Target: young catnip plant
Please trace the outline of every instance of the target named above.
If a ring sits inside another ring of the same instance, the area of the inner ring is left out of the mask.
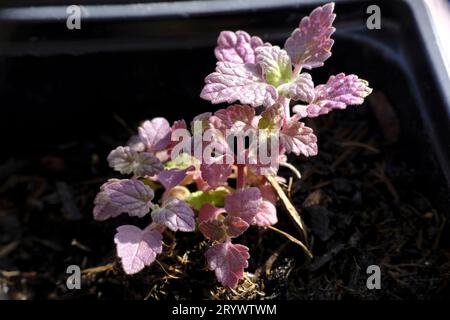
[[[278,166],[287,162],[287,153],[309,157],[317,154],[317,140],[312,129],[306,126],[300,119],[326,114],[334,109],[344,109],[349,105],[360,105],[371,92],[367,81],[342,73],[330,77],[326,84],[314,85],[310,74],[304,71],[322,66],[331,55],[334,14],[334,3],[329,3],[314,10],[308,17],[304,17],[285,43],[283,48],[266,43],[256,36],[251,36],[243,31],[223,31],[219,35],[215,52],[218,61],[214,72],[207,76],[200,97],[214,103],[238,103],[212,113],[205,113],[195,117],[188,132],[185,120],[179,120],[170,125],[166,119],[160,118],[144,121],[138,129],[138,135],[131,138],[127,146],[119,146],[109,154],[107,159],[111,167],[129,177],[122,179],[111,179],[102,185],[95,199],[94,219],[103,220],[123,214],[149,219],[149,224],[144,230],[132,225],[119,226],[114,239],[124,272],[133,274],[152,264],[163,249],[162,243],[164,231],[201,232],[211,245],[205,252],[207,264],[223,285],[232,288],[242,279],[250,256],[248,247],[236,243],[236,239],[251,226],[268,227],[277,223],[277,194],[268,176],[283,179],[276,176]],[[255,139],[235,144],[235,137],[248,136],[249,131]],[[154,191],[157,187],[164,190],[157,202],[154,198]],[[267,158],[259,155],[264,148]],[[257,114],[255,107],[262,107],[262,111]]]

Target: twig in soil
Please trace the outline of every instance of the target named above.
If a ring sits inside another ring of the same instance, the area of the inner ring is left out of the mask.
[[[330,197],[321,190],[323,189],[318,189],[308,194],[302,205],[303,208],[306,208],[318,205],[324,205],[332,202],[332,201],[331,197]]]
[[[100,273],[113,270],[114,264],[115,263],[112,263],[108,264],[96,267],[88,268],[81,271],[81,273],[90,276],[97,273]]]
[[[350,155],[355,151],[351,148],[347,148],[338,156],[331,166],[331,167],[333,170],[340,164],[346,160],[346,159],[350,157]]]
[[[376,164],[374,169],[371,170],[372,175],[378,178],[379,182],[380,182],[384,183],[386,187],[396,201],[400,200],[399,199],[399,195],[394,186],[385,173],[385,169],[386,165],[384,161],[382,163],[378,163]]]
[[[309,258],[313,258],[313,256],[312,254],[306,246],[305,244],[304,244],[299,240],[294,237],[288,233],[272,226],[270,226],[267,228],[281,234],[287,238],[291,241],[295,243],[301,247],[305,252],[308,256]]]
[[[341,243],[332,248],[331,250],[323,255],[319,258],[311,265],[310,270],[313,272],[319,269],[325,265],[329,262],[341,251],[345,248],[345,245]]]
[[[53,250],[53,251],[60,252],[64,251],[63,247],[59,244],[53,241],[45,239],[34,237],[30,237],[29,240],[36,242],[44,246]]]
[[[14,241],[0,248],[0,258],[6,257],[6,256],[12,252],[18,247],[20,242],[18,241]]]
[[[347,142],[342,142],[341,145],[345,147],[358,147],[363,148],[374,153],[380,153],[381,151],[377,148],[369,144],[355,141],[345,141]]]
[[[146,296],[145,295],[144,300],[149,300],[151,298],[159,301],[160,299],[158,293],[166,293],[159,290],[158,291],[158,286],[156,283],[150,290]]]
[[[337,158],[331,166],[332,169],[334,170],[337,166],[343,162],[348,158],[354,153],[354,148],[353,150],[352,146],[348,146]],[[362,130],[361,132],[358,132],[358,134],[354,134],[355,138],[352,139],[352,143],[359,143],[360,140],[365,136],[366,132],[366,130]]]
[[[92,252],[92,249],[91,249],[85,245],[81,243],[76,239],[72,239],[71,245],[76,247],[84,251],[88,252]]]
[[[266,177],[270,184],[273,186],[277,193],[279,197],[282,201],[290,216],[304,238],[304,240],[307,240],[307,233],[304,222],[303,221],[298,212],[292,204],[284,192],[274,176],[268,175]]]
[[[171,256],[174,254],[174,250],[177,244],[175,236],[171,233],[166,231],[164,231],[164,235],[168,238],[170,238],[171,242],[170,244],[163,242],[163,245],[167,247],[167,256]]]
[[[287,189],[288,197],[291,198],[292,192],[293,181],[292,177],[289,177],[289,180]]]
[[[331,180],[327,180],[327,181],[320,182],[314,185],[309,189],[313,190],[320,189],[331,184],[332,182]]]
[[[190,263],[190,261],[187,253],[184,253],[183,256],[176,255],[175,257],[178,261],[179,262],[183,265],[185,265],[189,263]]]
[[[126,129],[129,133],[129,134],[134,135],[135,133],[122,117],[120,117],[117,113],[113,113],[113,116],[116,121]]]
[[[447,221],[445,217],[442,217],[442,221],[443,220],[440,226],[439,227],[434,243],[432,248],[435,252],[438,247],[443,231]]]
[[[170,274],[164,267],[162,263],[157,260],[155,260],[162,269],[166,275],[170,278],[174,279],[178,279],[181,278]],[[176,269],[174,270],[178,273],[182,273],[182,271]]]
[[[212,299],[219,300],[240,300],[244,299],[251,300],[255,299],[259,296],[265,296],[265,294],[260,287],[257,282],[254,282],[253,277],[247,273],[244,273],[244,279],[239,283],[238,287],[234,289],[222,287],[217,288],[215,292],[210,290],[210,294]]]
[[[262,266],[258,267],[254,274],[255,278],[259,277],[261,273],[263,268],[266,275],[267,276],[269,276],[273,265],[278,258],[281,252],[282,252],[289,242],[289,240],[278,247],[275,251],[265,262]]]
[[[295,175],[298,179],[301,179],[301,175],[297,168],[291,164],[286,162],[282,162],[281,161],[280,166],[285,167],[291,170]]]
[[[34,278],[38,275],[37,272],[32,271],[28,272],[22,272],[17,270],[11,271],[4,270],[0,270],[0,275],[7,279],[17,277],[30,278]]]
[[[307,179],[314,174],[317,173],[317,168],[316,166],[312,166],[312,167],[307,169],[303,172],[302,179],[303,181]]]
[[[160,265],[166,269],[167,270],[175,272],[173,273],[183,274],[183,271],[178,268],[176,267],[178,266],[173,265],[169,265],[161,261],[158,261]]]

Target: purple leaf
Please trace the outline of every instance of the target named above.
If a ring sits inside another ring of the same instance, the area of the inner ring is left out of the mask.
[[[223,285],[234,289],[237,285],[239,280],[243,278],[244,269],[248,267],[248,260],[250,256],[247,247],[239,244],[232,244],[230,240],[223,243],[216,244],[209,248],[205,254],[210,269],[215,271],[216,277]]]
[[[310,117],[314,117],[325,114],[334,109],[345,109],[347,105],[358,105],[363,103],[365,98],[373,91],[368,85],[368,82],[359,78],[355,75],[345,75],[343,72],[335,76],[331,76],[325,85],[320,85],[315,88],[315,98],[313,102],[306,107],[302,106],[297,106],[292,110],[301,116],[306,114]]]
[[[259,186],[259,187],[263,200],[260,206],[258,212],[253,219],[252,224],[257,225],[263,227],[267,227],[275,224],[278,222],[277,218],[277,214],[275,205],[277,200],[277,196],[275,191],[271,185],[267,184],[263,184]]]
[[[293,118],[288,121],[281,131],[280,136],[280,141],[287,153],[293,153],[297,155],[302,154],[306,156],[312,156],[317,154],[317,139],[313,132],[311,128],[305,126],[304,123],[300,122]]]
[[[146,151],[145,150],[146,148],[144,144],[138,135],[135,135],[131,136],[126,145],[132,150],[138,152]]]
[[[284,116],[284,109],[282,105],[278,103],[275,104],[267,108],[261,113],[261,117],[259,120],[258,124],[258,128],[261,129],[273,130],[277,132],[282,127]]]
[[[234,216],[228,216],[224,219],[223,223],[226,229],[227,234],[230,238],[234,238],[240,236],[244,231],[248,229],[249,225],[249,224],[242,219],[242,218]]]
[[[302,73],[293,80],[278,87],[278,91],[280,94],[296,101],[299,100],[304,101],[309,103],[309,102],[313,101],[315,92],[314,89],[314,84],[312,80],[311,75],[307,73]]]
[[[216,128],[215,125],[219,125],[220,126],[218,118],[213,115],[210,119],[210,127],[203,132],[203,138],[200,143],[196,142],[202,147],[200,154],[201,158],[199,159],[201,163],[205,163],[209,164],[213,163],[220,164],[230,164],[234,162],[233,153],[227,140],[227,136],[225,131]]]
[[[158,175],[158,179],[161,184],[163,185],[166,190],[168,190],[174,187],[182,182],[186,176],[188,171],[192,171],[196,168],[193,166],[189,166],[188,168],[182,169],[177,169],[177,168],[166,170],[161,171]]]
[[[239,217],[233,216],[228,216],[222,221],[218,220],[214,218],[200,222],[199,229],[205,237],[211,240],[216,241],[222,242],[228,238],[234,238],[240,236],[249,226],[249,224]]]
[[[295,114],[293,117],[294,117],[297,119],[299,119],[304,118],[309,116],[308,109],[309,106],[307,105],[294,105],[292,109]]]
[[[248,129],[254,127],[255,117],[255,112],[254,108],[248,106],[235,104],[224,109],[221,109],[214,113],[213,122],[214,127],[221,129],[230,129],[234,133]]]
[[[201,222],[212,219],[216,219],[218,215],[225,212],[225,209],[221,208],[218,208],[209,203],[206,203],[200,208],[199,212],[198,217],[199,222]]]
[[[141,217],[148,213],[152,204],[151,201],[154,196],[152,189],[139,180],[131,179],[125,179],[121,180],[115,179],[111,179],[101,186],[100,191],[97,195],[94,201],[94,218],[97,220],[104,220],[111,217],[115,217],[123,213],[127,213],[131,216],[136,216]]]
[[[243,64],[244,63],[255,63],[255,55],[254,50],[258,47],[264,45],[262,40],[256,36],[251,36],[244,31],[238,31],[234,32],[228,31],[222,31],[219,36],[217,42],[217,46],[215,49],[215,55],[218,61],[223,61]]]
[[[212,164],[202,163],[200,169],[202,178],[207,182],[210,187],[215,188],[226,183],[228,178],[232,172],[232,168],[231,164],[211,163]]]
[[[135,175],[140,177],[143,176],[152,176],[161,172],[164,168],[163,164],[161,163],[160,159],[147,152],[144,152],[137,154],[134,164],[134,171]]]
[[[266,200],[264,200],[260,206],[258,212],[255,216],[252,222],[253,225],[256,225],[262,227],[267,227],[275,224],[278,222],[276,209],[275,205],[270,202]]]
[[[186,123],[184,119],[180,119],[182,120],[178,120],[174,121],[174,122],[171,128],[172,132],[178,129],[187,129],[187,127]]]
[[[151,213],[153,221],[167,226],[167,227],[173,231],[177,231],[190,232],[195,230],[195,220],[193,211],[186,202],[180,200],[175,198],[171,198],[160,208],[156,209]]]
[[[257,214],[260,203],[261,205],[262,199],[261,194],[258,188],[254,187],[249,188],[237,190],[225,198],[225,209],[228,215],[235,216],[242,218],[246,223],[251,223],[255,215]]]
[[[199,128],[202,130],[205,128],[209,127],[210,118],[212,115],[212,113],[210,112],[206,112],[199,114],[193,118],[193,119],[190,124],[191,130],[194,134],[196,128],[195,124],[200,124]]]
[[[210,220],[202,221],[199,225],[199,229],[206,238],[210,240],[215,241],[223,242],[226,238],[227,234],[222,221],[211,219]]]
[[[117,228],[117,232],[114,238],[115,244],[116,242],[117,254],[121,259],[124,271],[129,275],[137,273],[145,267],[151,265],[156,258],[156,256],[162,252],[162,234],[156,230],[153,230],[149,228],[142,230],[132,225],[124,225]]]
[[[332,25],[336,15],[333,13],[334,7],[334,3],[329,3],[321,7],[314,9],[310,16],[304,17],[301,21],[298,28],[294,30],[290,37],[286,40],[284,48],[288,53],[294,65],[300,65],[305,68],[310,69],[323,66],[324,62],[331,56],[331,49],[334,42],[330,37],[334,33],[335,29]]]
[[[139,136],[146,147],[148,151],[154,152],[159,151],[167,147],[171,140],[171,128],[167,120],[163,118],[159,117],[151,120],[151,121],[147,120],[138,128]]]
[[[174,122],[171,128],[171,140],[169,145],[168,148],[172,148],[176,146],[178,143],[182,141],[182,139],[176,136],[175,132],[176,132],[179,130],[187,130],[187,126],[185,120],[181,119],[183,120],[179,120],[175,121]]]
[[[228,62],[218,62],[216,68],[215,72],[206,77],[205,82],[206,83],[200,95],[203,99],[208,100],[215,104],[225,102],[232,103],[236,101],[256,107],[261,105],[268,106],[272,105],[278,97],[276,88],[266,83],[262,75],[261,69],[258,65],[250,64],[239,64]]]
[[[123,174],[129,174],[133,173],[137,176],[144,176],[148,175],[150,176],[154,175],[163,170],[163,166],[160,160],[156,157],[150,153],[146,152],[137,152],[133,150],[128,146],[124,147],[120,146],[109,153],[107,159],[111,167]]]

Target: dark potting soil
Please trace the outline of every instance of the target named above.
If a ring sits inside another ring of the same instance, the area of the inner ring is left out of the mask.
[[[98,139],[69,141],[60,145],[57,152],[7,160],[0,168],[1,179],[0,192],[0,297],[16,299],[181,299],[202,298],[257,299],[376,299],[441,298],[449,294],[449,231],[445,209],[436,206],[424,180],[427,168],[414,168],[408,161],[408,149],[403,140],[396,113],[383,93],[375,91],[374,95],[365,106],[352,108],[308,121],[318,135],[320,152],[317,157],[292,159],[303,175],[301,180],[293,179],[287,191],[310,229],[309,243],[315,258],[309,261],[298,246],[272,230],[252,228],[237,241],[250,247],[251,256],[247,277],[233,293],[217,285],[213,272],[207,270],[203,256],[207,244],[200,234],[166,234],[164,252],[154,264],[135,276],[128,276],[124,274],[116,257],[112,239],[117,226],[126,222],[141,224],[145,222],[123,216],[106,222],[95,222],[92,217],[92,203],[99,186],[114,173],[108,168],[105,158],[109,149],[122,143],[129,132],[123,125],[134,127],[133,120],[118,118],[115,135],[100,134]],[[81,290],[68,290],[66,286],[66,267],[76,264],[83,270]],[[369,265],[378,265],[381,269],[381,290],[368,290],[366,269]],[[278,228],[298,236],[285,210],[280,205]],[[381,107],[386,111],[380,115],[376,110]],[[282,170],[282,174],[289,179],[289,172]]]

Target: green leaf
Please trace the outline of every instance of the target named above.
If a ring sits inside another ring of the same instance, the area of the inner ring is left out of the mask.
[[[292,67],[290,58],[285,50],[281,49],[277,46],[271,47],[259,47],[255,50],[256,54],[256,59],[258,63],[262,68],[265,80],[270,84],[276,87],[282,84],[290,81],[292,76]]]
[[[173,169],[185,169],[193,165],[198,169],[200,165],[199,160],[192,156],[187,153],[181,153],[175,158],[166,162],[165,162],[164,166],[166,170]]]
[[[196,210],[200,210],[201,207],[206,203],[212,204],[216,207],[223,207],[225,197],[231,192],[227,188],[219,187],[219,188],[205,192],[203,191],[199,191],[193,192],[187,200],[190,206]]]
[[[273,130],[277,131],[281,128],[283,121],[283,114],[284,112],[283,107],[281,104],[277,103],[268,108],[264,111],[261,113],[261,117],[258,123],[258,128],[261,129]]]

